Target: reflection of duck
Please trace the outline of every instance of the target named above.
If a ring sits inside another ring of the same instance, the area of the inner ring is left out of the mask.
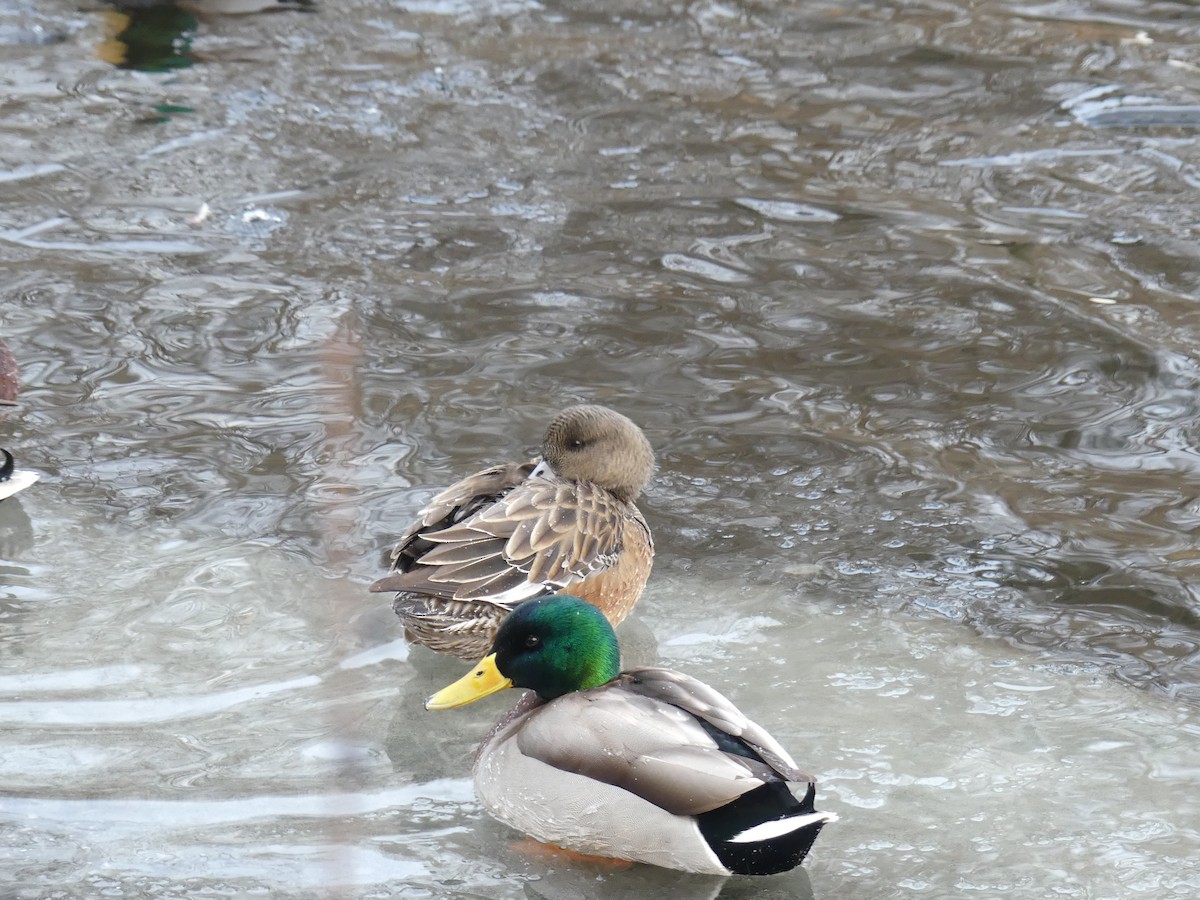
[[[105,36],[96,53],[100,59],[120,68],[154,72],[163,72],[192,66],[193,58],[190,51],[191,41],[197,26],[197,16],[255,13],[274,10],[314,8],[314,0],[162,0],[117,0],[108,4],[114,8],[103,13]]]
[[[192,63],[190,44],[197,22],[193,15],[171,4],[147,6],[120,4],[117,9],[103,12],[105,38],[96,52],[100,59],[120,68],[152,72],[160,72],[189,67]]]
[[[532,877],[523,884],[525,900],[610,900],[614,897],[644,898],[665,897],[671,900],[808,900],[814,900],[813,891],[806,872],[801,868],[774,879],[733,879],[716,876],[693,875],[649,866],[633,866],[605,860],[598,866],[584,865],[562,866],[562,852],[556,852],[544,865],[526,869]],[[615,873],[610,870],[623,865],[622,869]]]
[[[14,569],[13,564],[33,543],[33,524],[20,502],[4,503],[0,501],[0,559],[5,562],[5,584],[11,586],[13,577],[23,570],[19,568]],[[24,608],[24,604],[18,601],[14,602],[11,596],[0,599],[0,616],[9,624],[18,610]]]
[[[634,501],[650,479],[654,464],[653,451],[640,429],[631,420],[606,407],[585,405],[567,408],[554,418],[544,434],[541,457],[522,464],[499,465],[467,477],[436,496],[400,540],[393,555],[393,573],[371,585],[372,592],[397,591],[393,608],[404,624],[407,638],[436,650],[475,660],[486,652],[500,622],[517,603],[566,588],[598,606],[615,625],[627,615],[640,596],[652,567],[653,545],[649,529]]]
[[[610,625],[593,605],[560,594],[522,604],[501,624],[491,653],[462,678],[428,699],[427,709],[454,708],[513,685],[533,690],[488,734],[475,760],[475,785],[482,804],[501,821],[542,841],[581,852],[704,874],[774,874],[799,866],[824,824],[837,817],[814,810],[815,778],[798,770],[782,746],[714,689],[690,676],[665,668],[642,668],[618,673],[618,643]],[[798,801],[786,784],[806,784],[804,797]]]
[[[178,0],[178,5],[201,15],[233,15],[286,10],[315,10],[316,0]],[[140,0],[144,3],[149,0]]]
[[[225,15],[248,14],[278,10],[301,9],[313,10],[316,5],[316,0],[107,0],[107,5],[126,11],[135,11],[168,8],[179,8],[201,15],[214,14]]]

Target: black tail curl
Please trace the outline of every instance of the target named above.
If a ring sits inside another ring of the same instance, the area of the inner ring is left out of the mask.
[[[771,875],[791,870],[800,864],[807,855],[825,822],[817,821],[780,835],[759,841],[733,843],[730,839],[754,826],[794,816],[814,813],[815,785],[809,784],[803,799],[798,801],[783,781],[763,785],[722,807],[700,815],[697,819],[701,833],[722,864],[735,874],[756,875]]]

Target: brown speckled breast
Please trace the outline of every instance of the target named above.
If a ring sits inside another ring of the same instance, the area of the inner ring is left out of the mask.
[[[620,555],[614,567],[566,587],[562,593],[575,595],[597,606],[615,627],[627,617],[640,597],[648,580],[652,566],[654,550],[650,531],[639,511],[634,508],[625,523]]]

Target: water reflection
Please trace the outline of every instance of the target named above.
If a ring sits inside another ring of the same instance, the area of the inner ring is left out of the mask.
[[[32,521],[19,500],[11,499],[0,505],[0,560],[14,560],[20,558],[32,545],[34,534]],[[0,584],[8,580],[2,579]],[[14,573],[7,573],[11,577]]]
[[[104,38],[96,50],[98,58],[119,68],[161,73],[190,67],[201,59],[192,52],[192,43],[199,25],[199,19],[207,16],[244,14],[282,10],[315,10],[315,0],[117,0],[108,4],[111,8],[101,12]]]
[[[97,51],[99,58],[119,68],[153,72],[164,72],[191,66],[194,62],[189,50],[198,23],[194,16],[171,3],[162,3],[149,6],[142,4],[121,5],[102,13],[105,36]]]

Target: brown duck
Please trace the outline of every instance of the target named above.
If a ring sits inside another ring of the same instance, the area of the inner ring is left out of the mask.
[[[596,605],[614,626],[625,618],[640,596],[650,572],[654,550],[650,530],[634,502],[649,480],[654,468],[653,450],[640,429],[626,417],[603,406],[583,405],[566,408],[553,419],[544,433],[541,456],[527,462],[500,465],[464,478],[435,497],[399,541],[392,556],[392,573],[370,586],[373,592],[396,591],[393,608],[404,623],[406,638],[434,650],[474,661],[489,650],[500,623],[519,602],[565,590]]]

